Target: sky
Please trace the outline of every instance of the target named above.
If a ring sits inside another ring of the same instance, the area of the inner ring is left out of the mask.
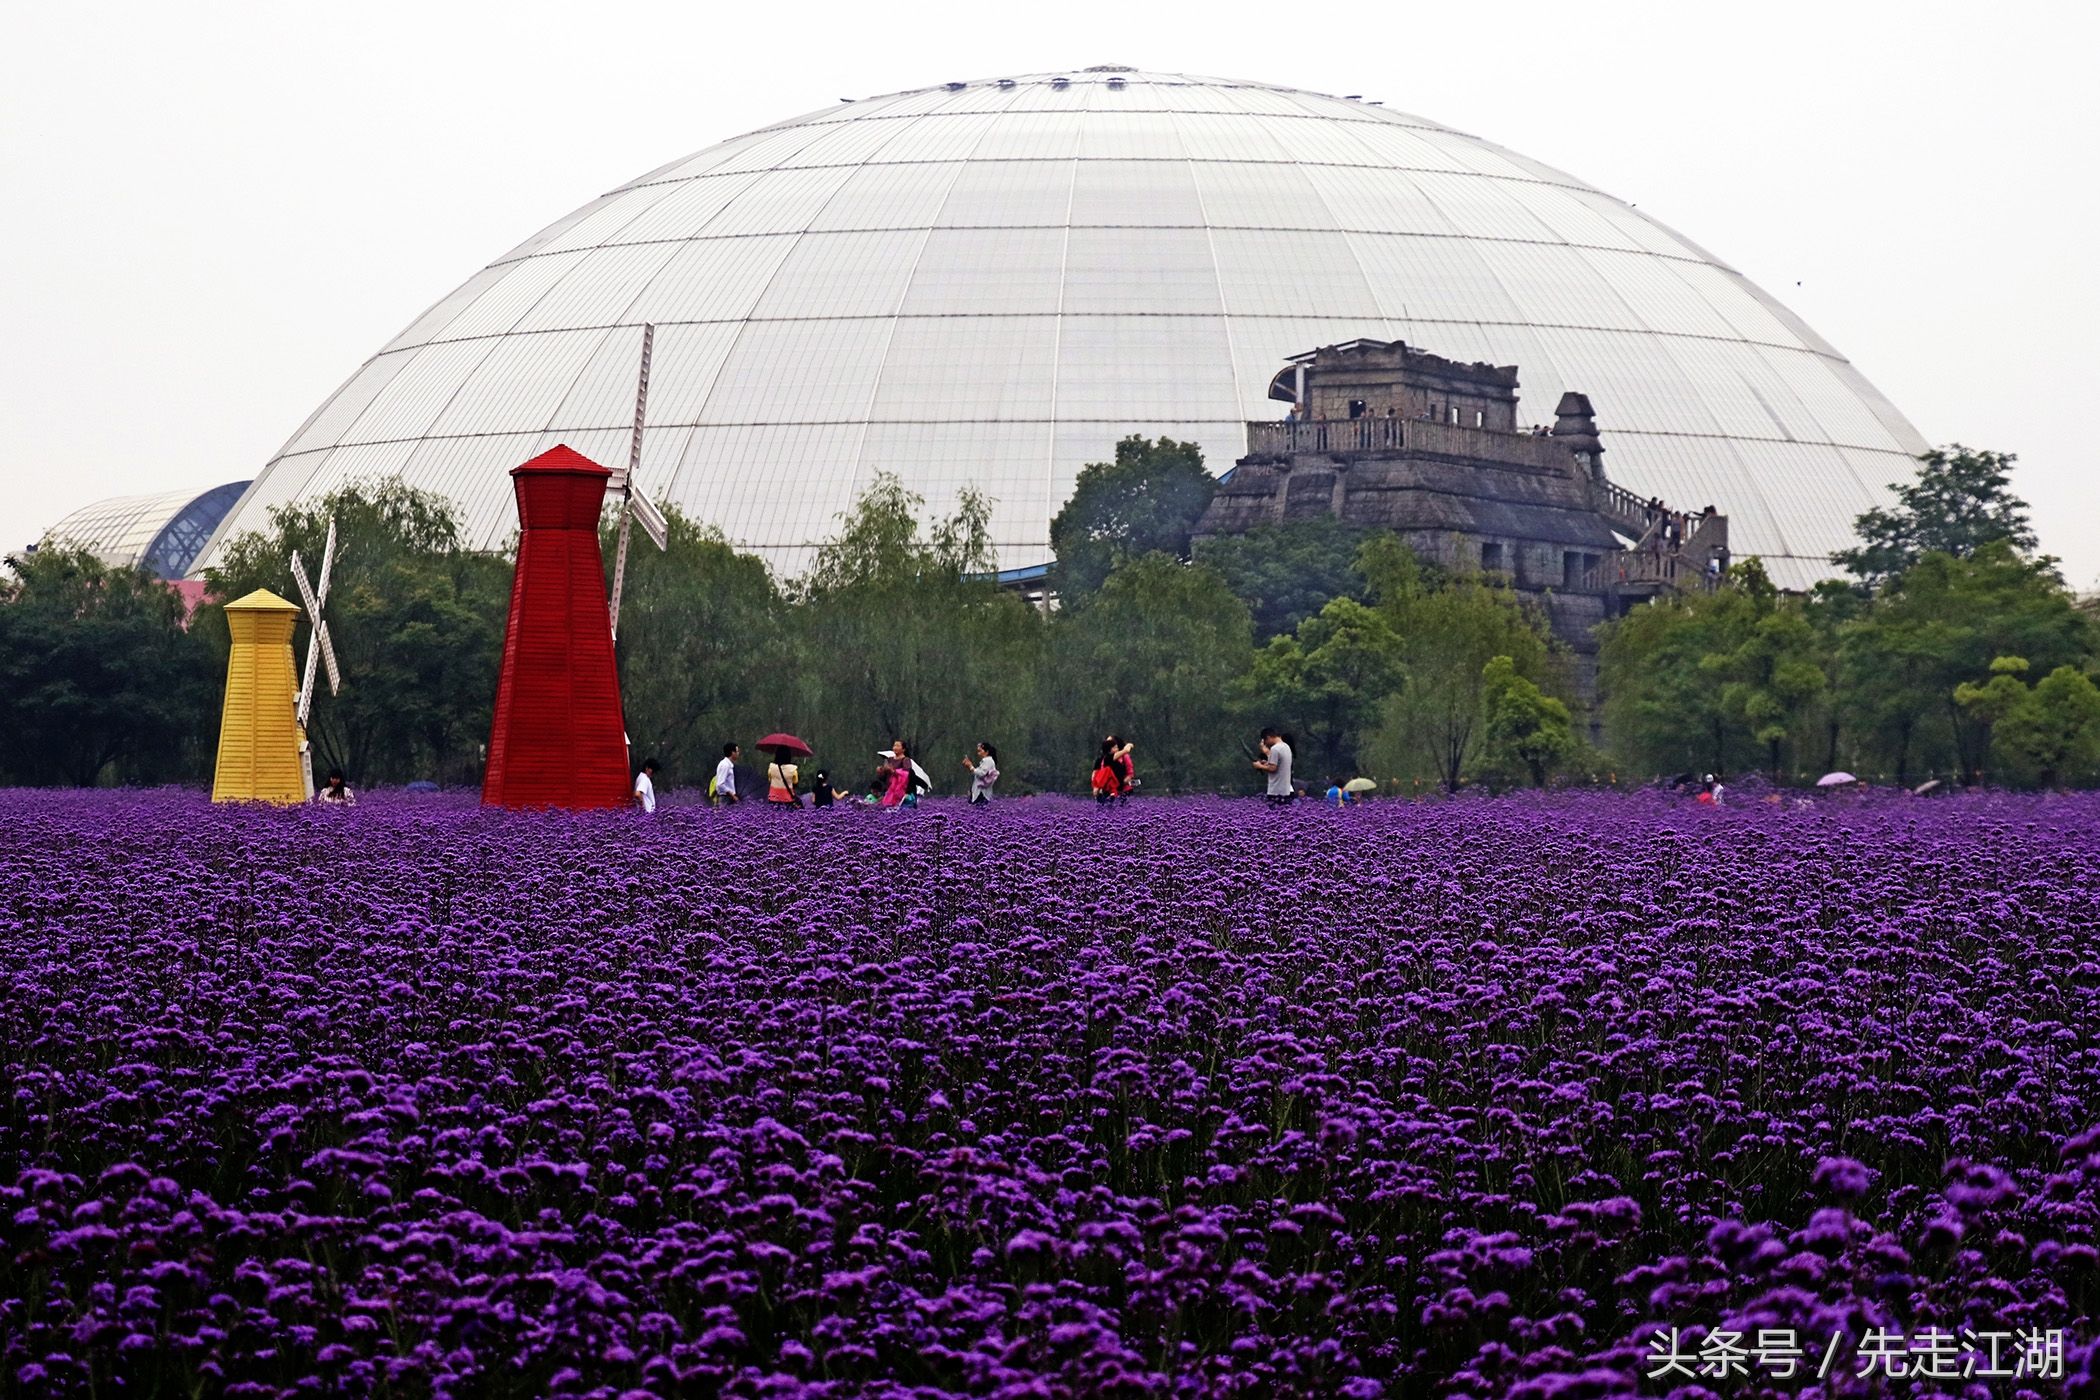
[[[1122,3],[739,6],[641,1],[307,5],[209,0],[59,5],[0,2],[0,346],[0,548],[19,548],[73,508],[112,494],[201,487],[254,475],[322,400],[425,307],[540,227],[647,169],[750,129],[851,98],[945,82],[1104,63],[1255,80],[1379,99],[1562,168],[1676,228],[1777,296],[1847,355],[1932,440],[2018,453],[2013,481],[2073,587],[2100,590],[2100,477],[2088,401],[2100,377],[2100,264],[2089,244],[2100,215],[2100,84],[2091,79],[2100,7],[2035,3],[1685,3],[1181,5]]]

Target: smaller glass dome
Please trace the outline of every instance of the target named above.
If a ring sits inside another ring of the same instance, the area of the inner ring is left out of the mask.
[[[119,567],[143,566],[165,580],[187,576],[210,537],[250,483],[244,480],[223,484],[199,494],[191,490],[107,498],[74,511],[45,533],[41,545],[85,548],[107,563]]]

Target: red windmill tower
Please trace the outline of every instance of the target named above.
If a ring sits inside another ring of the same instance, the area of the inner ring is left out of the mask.
[[[563,444],[512,470],[521,529],[482,797],[484,804],[508,807],[611,808],[625,805],[628,794],[627,748],[599,537],[600,514],[611,472]]]

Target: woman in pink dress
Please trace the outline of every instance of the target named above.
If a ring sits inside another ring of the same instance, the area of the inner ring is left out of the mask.
[[[888,782],[880,805],[886,808],[898,807],[902,804],[909,790],[912,775],[908,759],[902,762],[891,760],[884,765],[888,772]]]

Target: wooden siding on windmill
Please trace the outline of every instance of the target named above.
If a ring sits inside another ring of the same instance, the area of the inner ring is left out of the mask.
[[[483,803],[497,806],[587,808],[624,806],[629,798],[628,756],[598,528],[609,471],[562,445],[513,470],[521,530],[483,789]]]
[[[214,802],[249,801],[296,804],[306,800],[304,771],[300,761],[300,734],[295,711],[298,683],[292,655],[292,637],[300,612],[298,606],[266,590],[258,590],[225,606],[231,640],[220,736],[213,786]]]

